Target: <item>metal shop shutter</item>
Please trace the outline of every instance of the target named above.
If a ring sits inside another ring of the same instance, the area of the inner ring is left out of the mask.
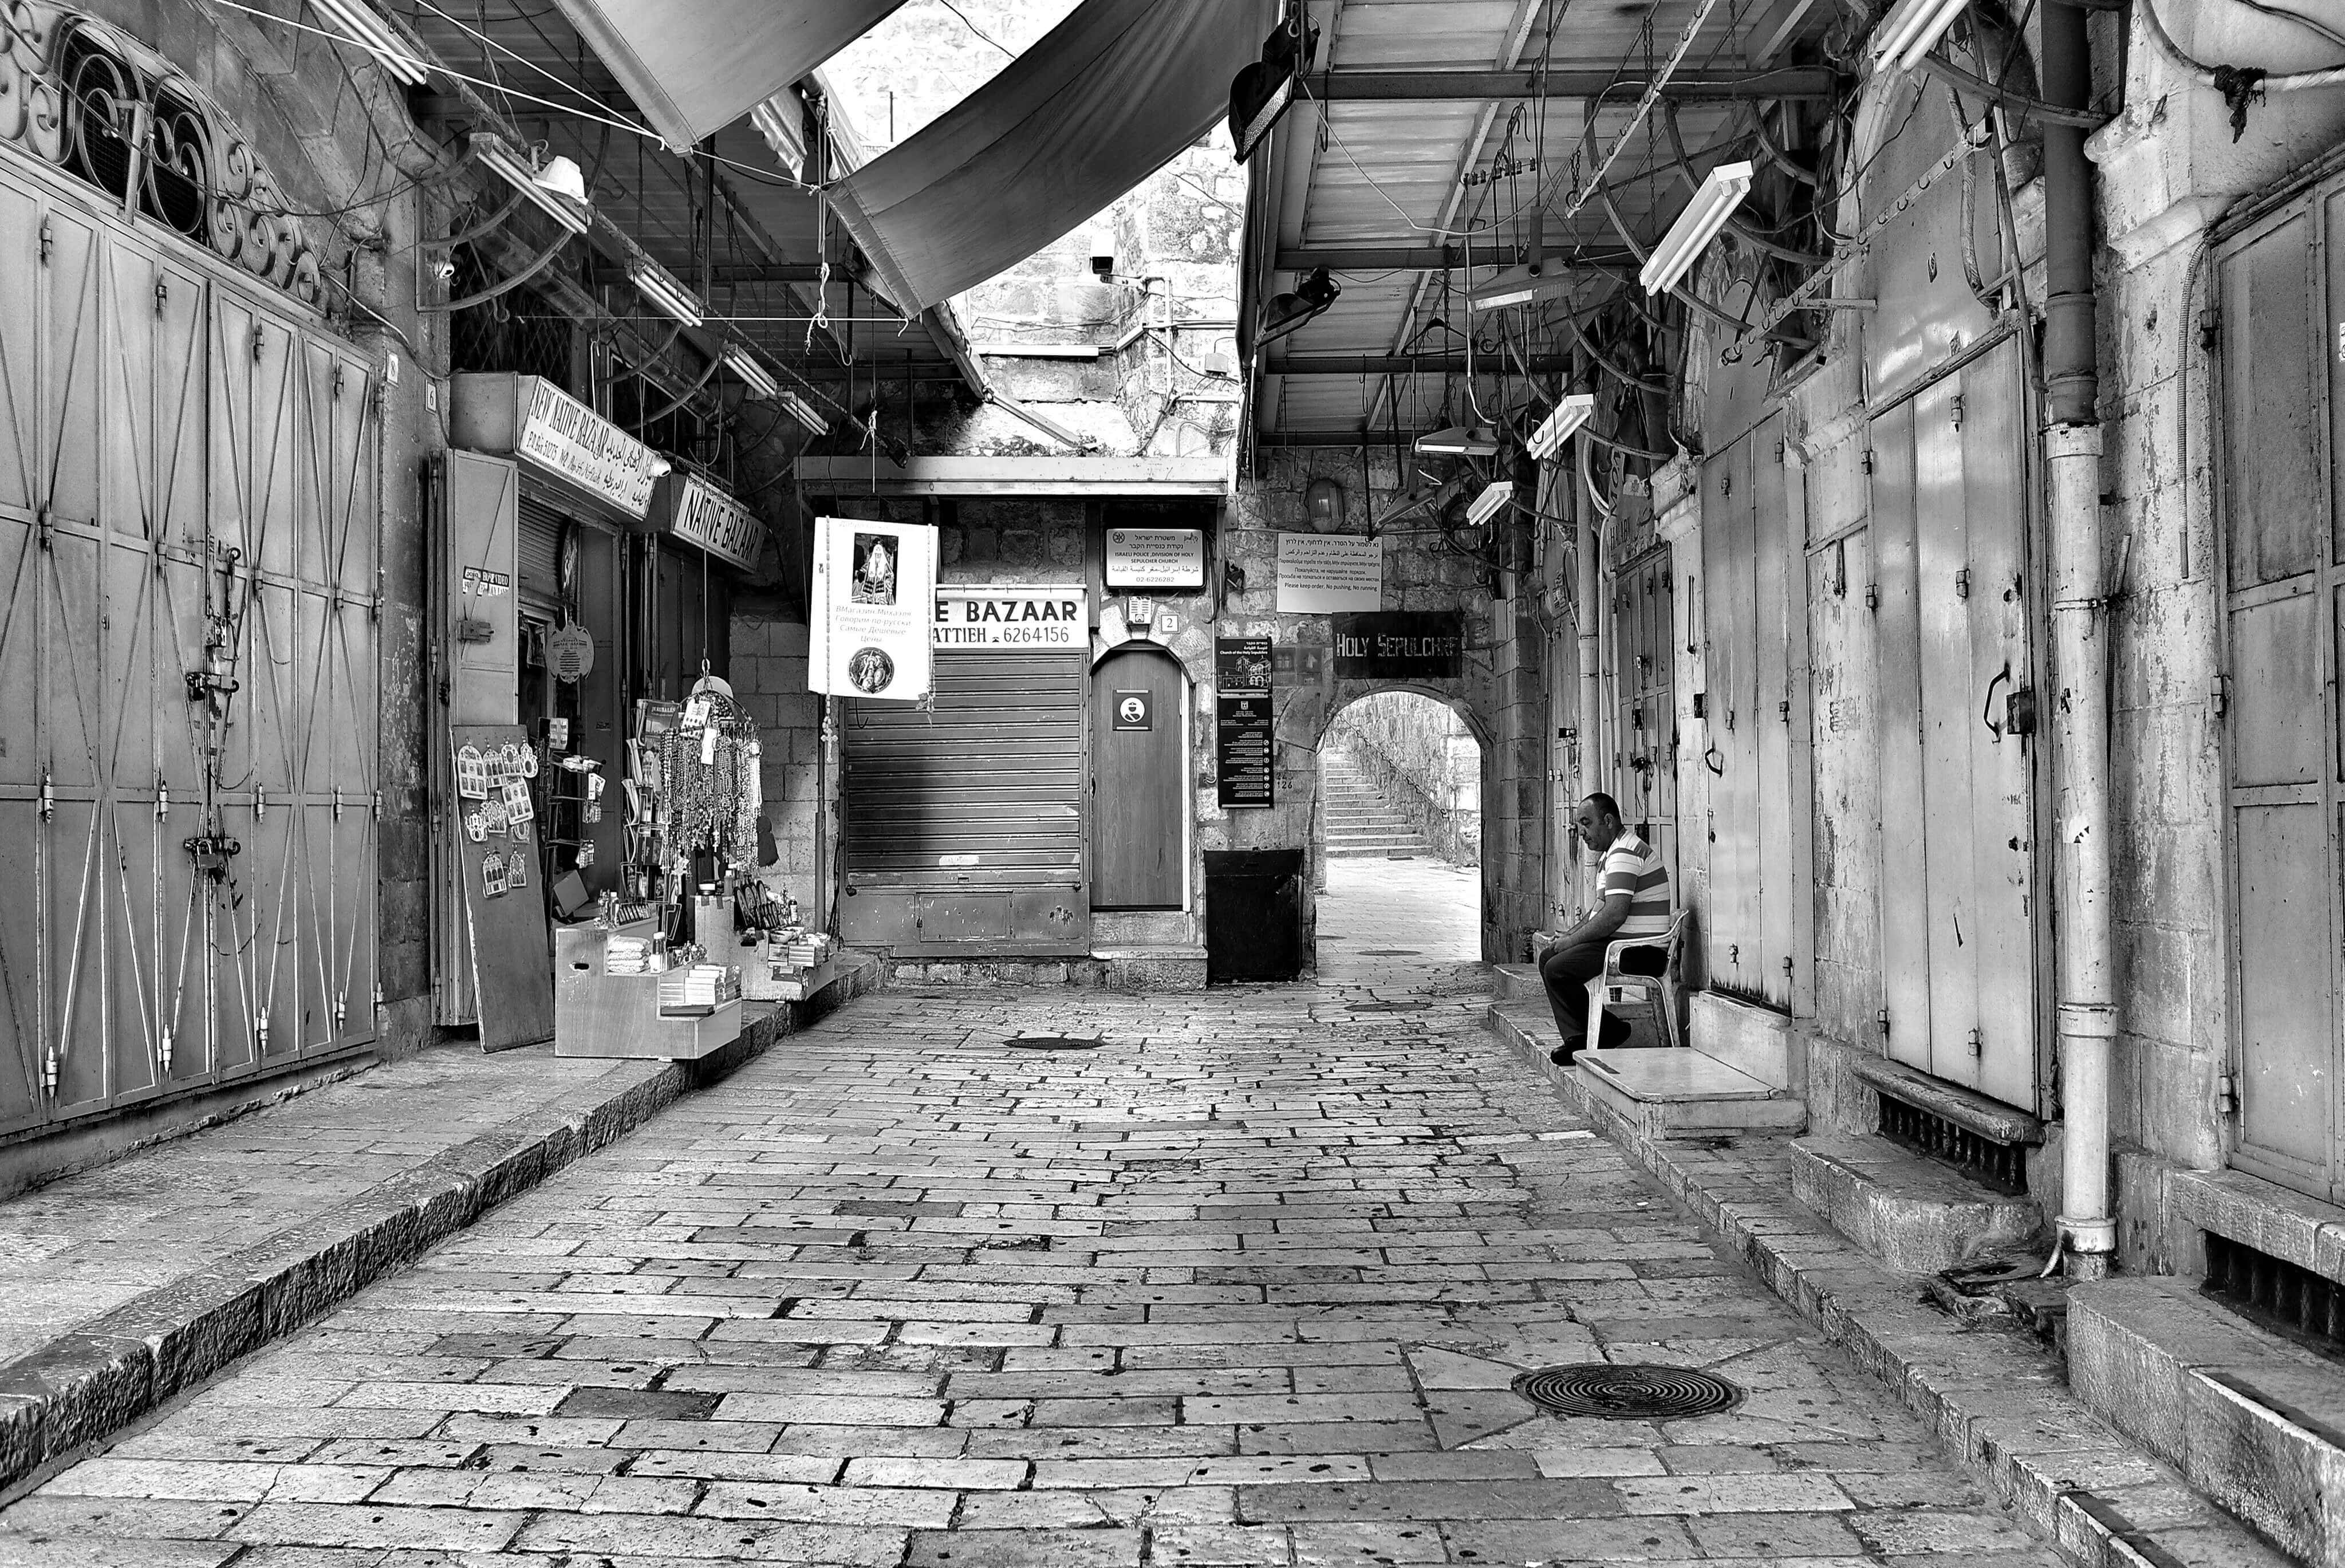
[[[525,493],[520,497],[517,571],[519,592],[523,597],[547,607],[559,607],[559,560],[561,541],[567,520],[562,514]]]
[[[1020,652],[943,654],[936,661],[936,695],[930,707],[848,700],[844,728],[845,887],[840,907],[843,940],[915,956],[956,953],[1088,954],[1089,911],[1084,878],[1085,718],[1090,682],[1086,657]]]

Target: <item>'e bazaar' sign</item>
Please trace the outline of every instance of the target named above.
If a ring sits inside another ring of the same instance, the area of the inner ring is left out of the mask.
[[[1041,652],[1076,652],[1089,647],[1088,594],[1080,585],[1061,586],[939,586],[937,592],[932,642],[937,651],[1002,650]]]

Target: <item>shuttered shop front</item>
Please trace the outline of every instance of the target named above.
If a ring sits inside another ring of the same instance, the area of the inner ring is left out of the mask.
[[[966,954],[1080,955],[1090,951],[1083,820],[1089,671],[1087,629],[1077,625],[1071,652],[1052,646],[939,647],[931,706],[848,699],[844,705],[845,884],[840,908],[843,940],[916,956]],[[1046,591],[1080,605],[1081,590],[1015,590],[1020,600]],[[948,590],[946,610],[965,600]]]

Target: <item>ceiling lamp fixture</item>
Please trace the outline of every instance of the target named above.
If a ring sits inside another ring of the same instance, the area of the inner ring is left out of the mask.
[[[1414,443],[1414,451],[1420,455],[1457,456],[1487,458],[1496,456],[1500,449],[1496,437],[1489,432],[1460,426],[1451,426],[1418,437]]]
[[[541,168],[522,157],[510,144],[493,132],[476,130],[470,134],[467,149],[475,162],[512,185],[540,209],[574,235],[587,230],[591,210],[584,199],[583,177],[573,159],[554,158]]]
[[[1259,319],[1256,337],[1257,346],[1284,338],[1325,311],[1340,297],[1341,290],[1330,277],[1327,268],[1318,268],[1305,277],[1293,292],[1277,294],[1264,305]]]
[[[1889,15],[1873,36],[1872,51],[1876,69],[1912,70],[1939,42],[1964,8],[1966,0],[1903,0]]]
[[[1467,300],[1470,310],[1489,310],[1568,296],[1573,290],[1578,280],[1561,257],[1550,257],[1532,262],[1504,268],[1489,280],[1468,289]]]
[[[1310,70],[1320,30],[1309,21],[1298,5],[1265,40],[1260,59],[1243,67],[1232,80],[1228,117],[1237,163],[1246,162],[1290,106],[1303,74]]]
[[[1667,291],[1677,285],[1747,195],[1753,178],[1753,165],[1744,160],[1718,166],[1712,169],[1643,266],[1639,281],[1649,294]]]
[[[1511,503],[1514,487],[1512,481],[1499,481],[1486,486],[1467,507],[1467,517],[1469,524],[1478,528],[1489,524],[1492,518],[1502,513]]]
[[[731,345],[723,350],[722,363],[745,383],[747,396],[754,401],[769,401],[775,399],[780,389],[777,380],[746,350],[737,345]]]
[[[654,262],[646,260],[635,262],[629,270],[629,279],[644,297],[664,312],[687,327],[698,328],[705,323],[706,312],[700,300],[670,273]]]
[[[807,151],[804,101],[795,87],[787,87],[751,109],[750,122],[793,179],[803,179]]]
[[[777,388],[771,400],[777,402],[788,415],[813,435],[827,434],[829,424],[807,400],[794,392]]]
[[[1528,454],[1536,461],[1544,462],[1550,460],[1561,447],[1563,442],[1593,416],[1595,401],[1593,393],[1577,391],[1566,395],[1533,433],[1528,444]]]
[[[429,76],[415,50],[360,0],[310,0],[316,10],[339,31],[374,58],[378,65],[394,78],[411,87],[424,87]]]

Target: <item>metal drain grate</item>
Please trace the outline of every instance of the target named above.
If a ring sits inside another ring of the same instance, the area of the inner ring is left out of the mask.
[[[2026,1194],[2025,1145],[1998,1143],[1926,1110],[1883,1093],[1879,1097],[1881,1135],[1934,1161],[1948,1165],[1993,1189],[2014,1196]]]
[[[2345,1351],[2345,1287],[2291,1263],[2212,1231],[2204,1233],[2207,1265],[2203,1288],[2211,1295],[2233,1304],[2249,1317],[2334,1356]]]
[[[1021,1035],[1010,1038],[1004,1043],[1009,1048],[1039,1051],[1071,1051],[1097,1049],[1104,1044],[1104,1039],[1097,1037],[1073,1037],[1051,1035]]]
[[[1361,956],[1376,957],[1413,957],[1423,956],[1422,950],[1363,950]]]
[[[1741,1388],[1714,1375],[1691,1369],[1639,1364],[1586,1363],[1545,1368],[1521,1375],[1513,1381],[1513,1390],[1552,1415],[1611,1420],[1676,1420],[1721,1413],[1740,1406],[1745,1396]]]

